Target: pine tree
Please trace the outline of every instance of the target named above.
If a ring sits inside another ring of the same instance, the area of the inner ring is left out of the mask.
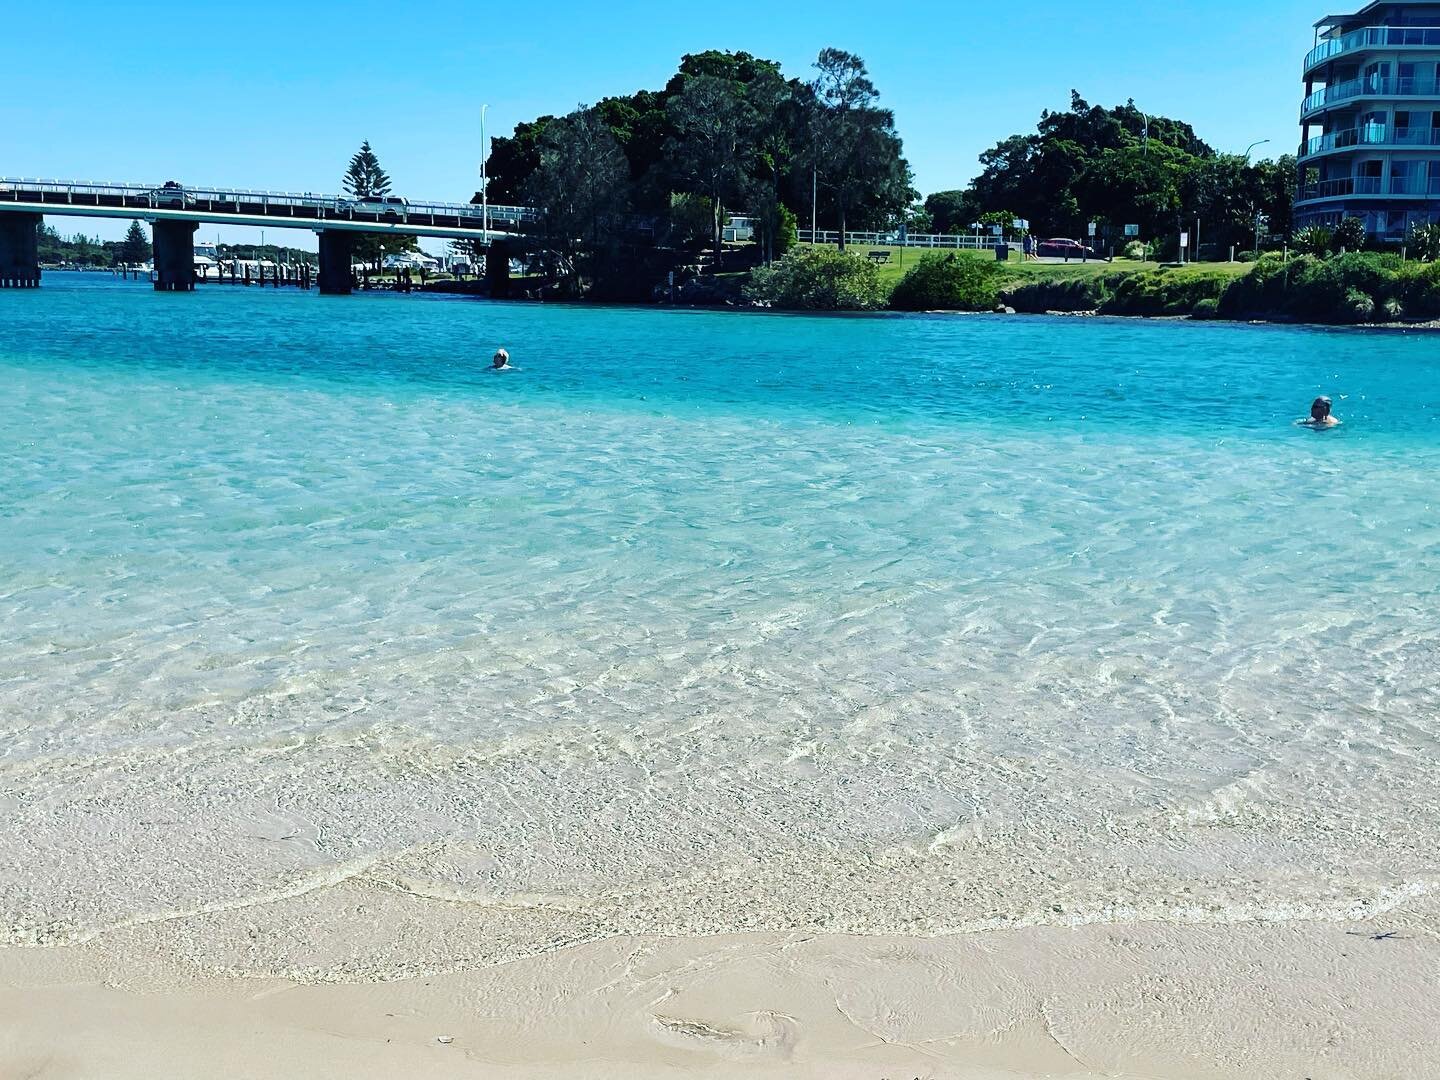
[[[380,165],[378,158],[366,139],[356,154],[352,156],[342,182],[346,193],[357,198],[383,197],[389,194],[391,189],[390,179]]]
[[[134,264],[143,263],[151,257],[151,244],[140,222],[133,219],[119,249],[120,260],[126,264]]]

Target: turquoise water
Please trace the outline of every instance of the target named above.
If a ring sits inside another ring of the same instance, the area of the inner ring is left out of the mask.
[[[494,304],[449,298],[313,295],[223,287],[170,296],[97,276],[52,274],[40,291],[0,293],[0,805],[10,823],[0,864],[0,933],[19,943],[71,940],[164,923],[167,946],[217,966],[375,977],[444,964],[430,940],[350,929],[344,957],[313,954],[294,928],[356,887],[459,905],[494,958],[615,931],[709,932],[758,927],[924,932],[1109,919],[1344,918],[1429,892],[1436,879],[1437,572],[1440,568],[1440,339],[1433,335],[1027,317],[817,317]],[[1317,393],[1331,394],[1344,427],[1319,434],[1291,425]],[[484,370],[503,343],[518,371]]]

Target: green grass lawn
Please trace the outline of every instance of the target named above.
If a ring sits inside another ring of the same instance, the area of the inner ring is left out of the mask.
[[[1005,265],[1007,272],[1017,277],[1058,280],[1158,268],[1157,264],[1117,258],[1112,262],[1097,260],[1082,263],[1026,262],[1016,248]],[[906,271],[927,254],[957,254],[965,258],[995,261],[992,252],[971,250],[910,248],[882,245],[851,244],[846,250],[866,258],[871,251],[890,252],[889,261],[878,266],[881,279],[887,286],[899,281]],[[1171,272],[1180,273],[1222,271],[1238,275],[1248,270],[1251,264],[1222,262],[1200,264]]]

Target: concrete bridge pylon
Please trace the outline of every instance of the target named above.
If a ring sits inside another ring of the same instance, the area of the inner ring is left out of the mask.
[[[155,270],[154,287],[157,291],[194,291],[196,279],[194,264],[194,235],[199,223],[180,220],[157,220],[152,223],[153,245],[153,261]]]
[[[38,286],[40,281],[38,250],[38,230],[43,217],[37,213],[12,213],[0,216],[0,287],[30,288]]]
[[[337,295],[349,295],[352,290],[352,235],[348,232],[337,230],[322,230],[318,232],[319,250],[319,260],[318,285],[320,294]]]

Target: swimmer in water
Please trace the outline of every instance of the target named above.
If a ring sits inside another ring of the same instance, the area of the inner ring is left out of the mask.
[[[507,350],[502,347],[498,349],[494,355],[492,366],[493,370],[512,370],[509,365],[509,355]]]
[[[1321,396],[1315,399],[1311,406],[1310,417],[1296,422],[1299,426],[1305,426],[1314,429],[1321,429],[1339,426],[1342,422],[1331,414],[1332,402],[1330,398]]]

